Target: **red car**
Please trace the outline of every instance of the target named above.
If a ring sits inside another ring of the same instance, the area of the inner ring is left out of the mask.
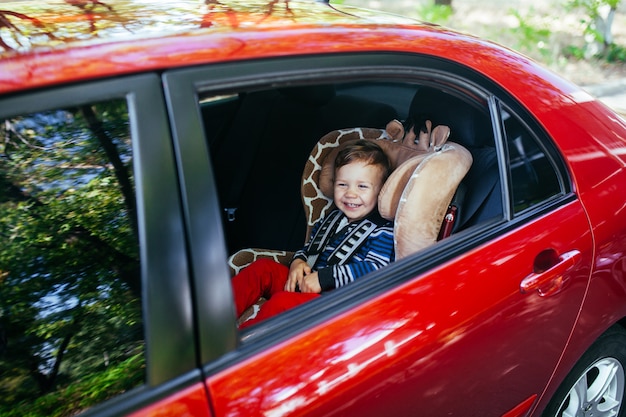
[[[586,92],[513,51],[445,28],[320,1],[221,1],[61,0],[1,2],[0,9],[0,406],[0,416],[135,415],[262,416],[625,416],[626,374],[626,122]],[[423,176],[411,171],[425,197],[446,193],[444,208],[431,209],[423,200],[403,213],[415,222],[395,221],[396,233],[417,240],[429,215],[441,234],[383,268],[245,330],[238,330],[230,282],[235,253],[292,252],[304,244],[311,224],[301,194],[311,179],[304,167],[319,162],[310,152],[342,134],[393,142],[384,129],[393,118],[417,126],[448,126],[449,140],[416,152],[430,161],[453,149],[472,157],[468,170],[455,179],[452,164]]]

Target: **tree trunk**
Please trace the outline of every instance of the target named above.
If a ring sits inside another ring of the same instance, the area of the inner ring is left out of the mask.
[[[435,0],[435,5],[443,5],[452,6],[452,0]]]
[[[599,13],[595,21],[596,29],[600,32],[605,48],[613,43],[612,28],[614,18],[616,11],[616,7],[612,7],[609,5],[604,5],[599,8]]]

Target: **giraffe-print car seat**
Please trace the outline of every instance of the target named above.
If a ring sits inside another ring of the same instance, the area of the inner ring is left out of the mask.
[[[376,141],[383,149],[390,159],[393,171],[383,187],[379,196],[379,210],[382,216],[394,222],[396,260],[405,257],[436,242],[440,236],[440,231],[450,203],[459,184],[471,166],[472,160],[471,154],[461,145],[446,141],[450,132],[448,126],[437,126],[431,130],[429,123],[427,132],[419,137],[417,142],[392,139],[384,129],[359,128],[336,130],[322,137],[312,150],[304,169],[301,188],[302,200],[307,220],[306,242],[316,221],[332,209],[333,177],[333,164],[335,156],[346,144],[361,139]],[[249,248],[240,250],[228,259],[233,275],[255,260],[261,258],[271,258],[286,265],[290,262],[293,252],[270,249]]]

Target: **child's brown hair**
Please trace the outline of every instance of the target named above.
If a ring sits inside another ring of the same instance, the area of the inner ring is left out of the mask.
[[[362,139],[348,145],[340,151],[335,158],[334,171],[335,172],[342,167],[356,161],[360,161],[370,165],[376,165],[381,167],[383,175],[382,180],[384,184],[391,171],[391,165],[387,156],[379,145],[372,141]]]

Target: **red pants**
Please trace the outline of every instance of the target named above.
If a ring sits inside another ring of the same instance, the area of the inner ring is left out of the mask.
[[[287,310],[319,296],[315,293],[285,292],[284,287],[288,277],[289,267],[269,259],[259,259],[244,269],[232,279],[232,284],[238,318],[247,308],[256,303],[261,296],[267,299],[255,317],[241,324],[240,329],[249,326]]]

